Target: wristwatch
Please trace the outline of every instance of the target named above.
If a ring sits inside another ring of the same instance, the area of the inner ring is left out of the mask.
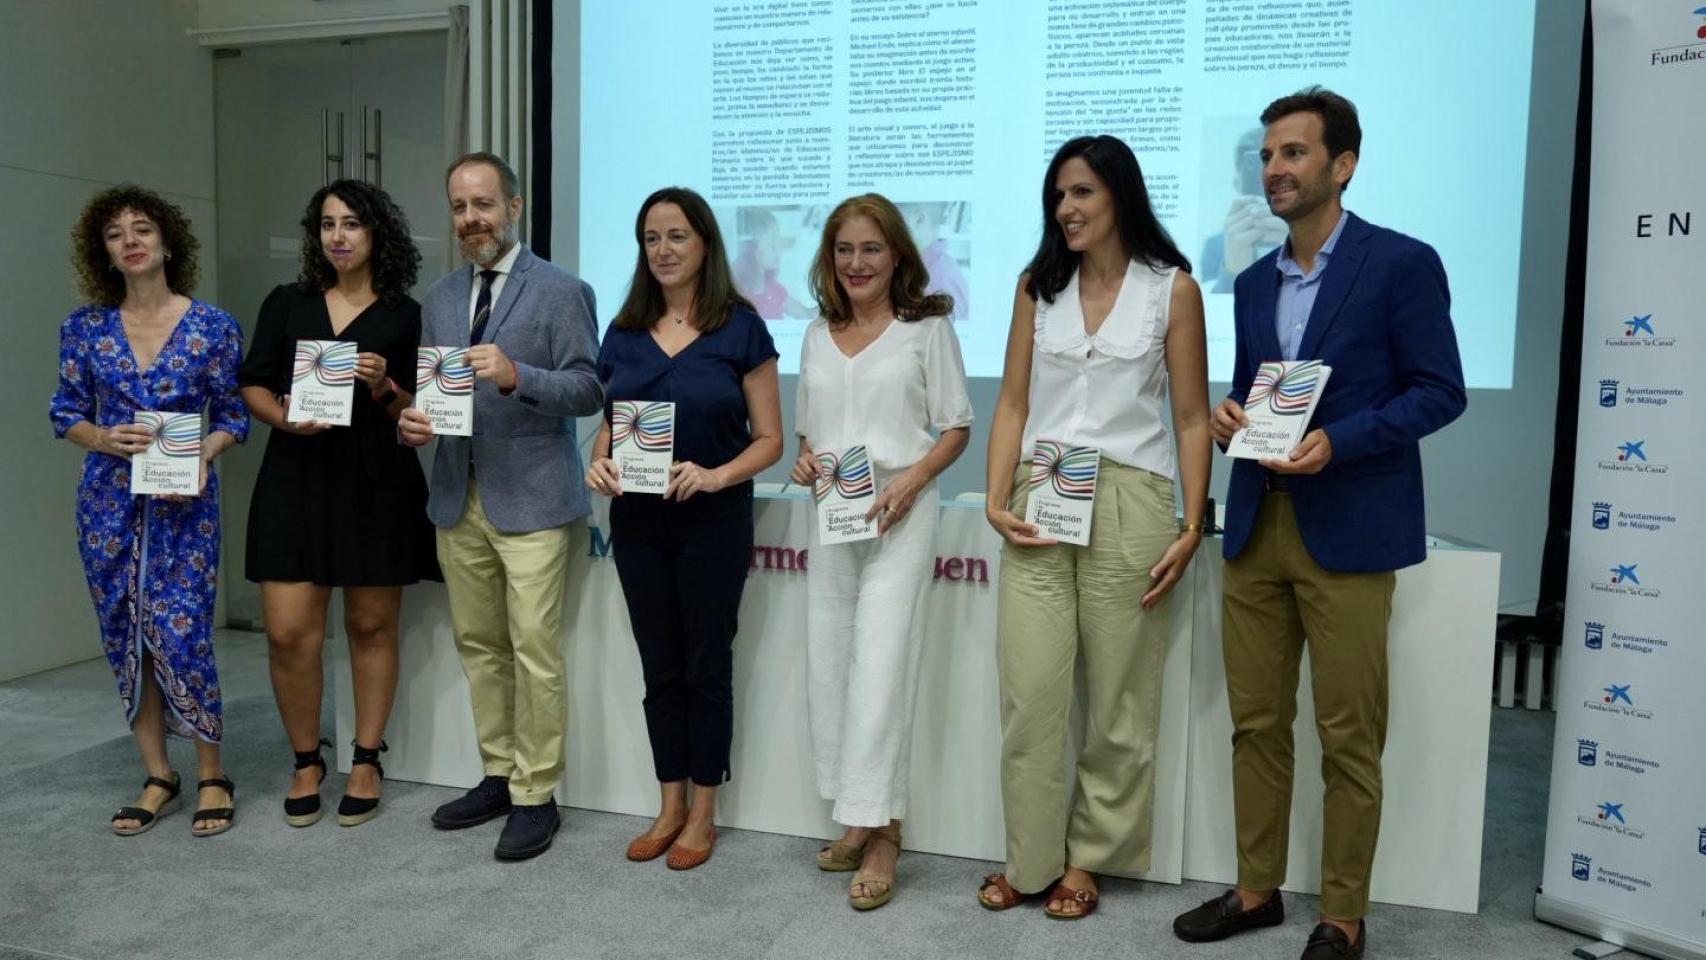
[[[398,394],[394,382],[388,377],[382,387],[371,392],[372,397],[376,403],[383,407],[387,407],[397,398]]]

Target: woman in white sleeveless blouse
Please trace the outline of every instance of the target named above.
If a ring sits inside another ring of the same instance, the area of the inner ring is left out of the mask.
[[[929,276],[899,211],[883,196],[869,194],[845,200],[829,216],[810,276],[821,314],[805,333],[795,411],[800,450],[793,481],[810,485],[823,470],[818,456],[864,445],[878,485],[873,511],[880,534],[875,540],[813,545],[808,577],[808,702],[820,795],[835,802],[831,815],[849,830],[819,853],[818,866],[826,870],[858,870],[848,891],[856,909],[876,908],[891,899],[907,799],[907,777],[921,633],[913,613],[931,577],[939,502],[934,478],[964,452],[972,416],[949,295],[925,295]]]
[[[1201,294],[1185,259],[1154,215],[1136,158],[1121,140],[1102,135],[1071,140],[1056,153],[1044,181],[1043,240],[1019,285],[989,447],[987,517],[1003,538],[997,650],[1003,739],[1002,780],[1007,856],[1007,871],[987,877],[978,898],[987,909],[1006,909],[1047,888],[1046,912],[1055,919],[1078,919],[1097,907],[1095,872],[1141,873],[1149,869],[1155,750],[1169,618],[1169,594],[1201,542],[1210,471],[1206,346]],[[1057,543],[1025,522],[1032,453],[1039,438],[1099,451],[1088,546]],[[1076,764],[1076,796],[1065,775],[1075,663],[1083,655],[1087,718]],[[1182,522],[1175,511],[1174,478],[1178,477],[1185,497]],[[1162,411],[1170,399],[1178,456]]]

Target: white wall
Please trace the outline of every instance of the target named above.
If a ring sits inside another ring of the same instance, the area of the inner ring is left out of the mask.
[[[58,323],[79,301],[69,259],[71,226],[90,194],[121,181],[134,181],[164,193],[191,217],[202,244],[200,295],[216,300],[211,57],[184,34],[195,23],[195,0],[149,0],[104,4],[0,0],[0,90],[0,198],[4,198],[6,230],[0,232],[0,290],[5,292],[8,349],[0,353],[0,407],[12,415],[0,419],[0,448],[8,452],[0,475],[0,528],[6,532],[0,556],[0,681],[100,655],[98,633],[74,540],[74,492],[82,450],[52,439],[46,408],[56,381]]]

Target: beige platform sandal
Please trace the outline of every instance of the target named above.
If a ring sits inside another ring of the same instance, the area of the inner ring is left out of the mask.
[[[846,843],[843,839],[838,839],[823,847],[817,855],[817,864],[819,869],[828,872],[844,872],[856,870],[862,859],[864,844],[855,845]],[[867,834],[866,843],[871,835]]]
[[[849,902],[854,909],[861,911],[873,910],[889,902],[895,891],[896,883],[894,878],[884,879],[861,871],[855,874],[849,889]],[[896,869],[897,873],[902,838],[900,827],[894,823],[883,828],[872,831],[866,845],[878,840],[894,844],[896,853]],[[863,896],[853,894],[853,888],[863,886],[866,892]]]

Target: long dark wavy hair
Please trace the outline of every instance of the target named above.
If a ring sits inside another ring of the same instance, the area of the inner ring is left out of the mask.
[[[369,233],[371,241],[370,267],[372,289],[381,300],[394,301],[407,295],[416,282],[421,256],[411,237],[406,216],[385,191],[364,181],[339,179],[323,187],[315,193],[307,205],[301,221],[303,232],[298,283],[307,292],[320,293],[337,284],[337,273],[321,248],[320,223],[324,201],[329,196],[335,196],[348,206]]]
[[[809,281],[821,315],[832,325],[849,322],[853,317],[852,304],[836,273],[834,248],[838,231],[854,216],[865,216],[873,221],[894,255],[896,265],[888,296],[897,318],[906,322],[914,322],[925,317],[951,314],[954,306],[953,298],[945,293],[926,294],[928,271],[902,215],[892,202],[880,194],[868,193],[844,200],[831,213],[825,223],[819,248],[809,272]]]
[[[105,245],[104,233],[109,223],[125,210],[131,210],[151,220],[159,230],[167,258],[164,266],[166,283],[173,292],[185,296],[192,295],[198,280],[197,254],[200,244],[192,231],[191,222],[181,209],[151,190],[132,184],[121,184],[97,193],[86,203],[71,232],[72,260],[82,295],[92,302],[107,306],[122,304],[126,288],[123,274],[116,270]]]
[[[661,203],[672,203],[681,210],[690,227],[702,240],[705,250],[696,288],[693,308],[695,324],[702,333],[709,333],[725,325],[737,306],[754,311],[752,304],[736,290],[720,229],[712,210],[700,194],[685,187],[667,187],[653,192],[643,203],[635,220],[635,237],[638,248],[635,270],[625,299],[612,322],[614,327],[626,330],[649,330],[664,314],[666,306],[661,286],[651,272],[645,248],[645,218],[651,208]]]
[[[1192,266],[1154,214],[1139,163],[1128,145],[1114,136],[1104,135],[1074,138],[1062,145],[1053,157],[1045,175],[1042,194],[1043,232],[1037,251],[1027,268],[1029,279],[1026,291],[1031,297],[1052,303],[1056,295],[1068,284],[1083,255],[1068,248],[1064,232],[1055,215],[1062,195],[1056,186],[1060,168],[1073,157],[1082,158],[1112,194],[1117,228],[1127,255],[1155,268],[1170,266],[1189,272]]]

